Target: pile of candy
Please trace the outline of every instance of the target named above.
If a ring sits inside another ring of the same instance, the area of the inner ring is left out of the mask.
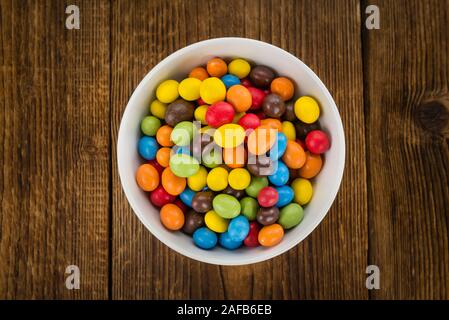
[[[166,228],[173,231],[180,230],[193,237],[195,245],[204,249],[210,249],[218,245],[231,250],[239,247],[274,246],[282,240],[285,231],[301,223],[304,215],[303,208],[311,199],[313,190],[310,180],[320,172],[322,165],[322,154],[330,148],[328,135],[322,131],[318,122],[320,111],[319,103],[312,97],[304,96],[294,99],[295,84],[289,79],[278,75],[270,67],[258,65],[253,67],[244,59],[234,59],[228,65],[222,58],[209,59],[206,67],[195,67],[183,81],[166,80],[157,87],[155,100],[150,105],[150,114],[141,121],[142,136],[138,144],[138,152],[146,162],[139,167],[136,174],[136,180],[141,189],[148,192],[151,203],[160,208],[160,220]]]

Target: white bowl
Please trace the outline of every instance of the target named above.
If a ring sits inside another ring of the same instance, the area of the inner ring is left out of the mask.
[[[170,248],[190,258],[211,264],[228,265],[241,265],[260,262],[274,257],[287,251],[299,243],[313,231],[326,215],[338,191],[343,174],[345,158],[345,143],[342,122],[335,103],[328,90],[312,70],[296,57],[285,51],[270,44],[255,40],[243,38],[217,38],[196,43],[179,50],[164,59],[151,70],[140,83],[132,95],[124,112],[119,130],[117,152],[119,174],[124,191],[131,206],[138,217],[151,233]],[[149,104],[154,98],[157,85],[167,79],[183,80],[193,67],[206,64],[208,60],[217,56],[227,58],[244,58],[254,64],[266,65],[274,69],[278,74],[292,79],[298,86],[295,90],[296,95],[311,95],[319,101],[321,108],[320,125],[331,136],[331,148],[325,155],[325,161],[321,172],[314,180],[314,194],[310,203],[306,206],[304,219],[298,226],[286,232],[282,241],[274,247],[241,248],[234,251],[228,251],[218,246],[210,251],[201,250],[193,244],[192,238],[180,232],[171,232],[164,228],[159,219],[159,210],[150,203],[148,194],[140,190],[135,180],[135,173],[139,165],[143,162],[137,151],[138,140],[141,135],[140,128],[140,121],[149,111]]]

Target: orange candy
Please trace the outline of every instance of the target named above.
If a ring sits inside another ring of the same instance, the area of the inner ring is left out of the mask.
[[[164,147],[158,150],[156,154],[156,159],[159,164],[163,167],[168,167],[169,165],[171,149],[172,148]]]
[[[171,195],[177,196],[183,192],[186,186],[186,179],[181,177],[176,176],[170,169],[169,167],[168,167],[163,170],[161,181],[162,179],[162,185],[165,190],[166,191]]]
[[[185,220],[184,214],[180,208],[174,204],[169,203],[163,206],[160,211],[160,219],[163,225],[168,229],[174,231],[181,229],[183,227]]]
[[[301,168],[304,164],[306,160],[306,155],[304,150],[300,144],[295,141],[291,140],[287,140],[287,146],[283,156],[282,155],[282,159],[287,166],[289,168],[293,169],[297,169]]]
[[[192,69],[190,73],[189,72],[189,77],[192,78],[196,78],[202,81],[209,77],[209,75],[206,70],[205,68],[201,67],[197,67],[193,69]]]
[[[276,132],[274,129],[262,126],[260,126],[249,134],[247,142],[248,151],[255,155],[259,155],[264,154],[270,149],[271,149],[275,142],[276,138]]]
[[[246,163],[247,159],[247,156],[245,148],[243,144],[242,144],[234,148],[224,148],[223,151],[223,158],[224,162],[228,167],[233,168],[237,168],[244,167]]]
[[[211,77],[215,77],[219,78],[226,74],[227,72],[227,65],[225,61],[219,58],[214,58],[210,60],[209,60],[207,64],[207,71]]]
[[[292,82],[292,81],[287,78],[283,77],[279,77],[274,79],[271,83],[271,92],[277,94],[285,101],[289,100],[293,97],[294,93],[294,86]]]
[[[260,126],[268,127],[274,129],[275,129],[280,132],[282,132],[282,122],[277,119],[269,118],[265,118],[267,119],[262,119],[260,122]]]
[[[320,171],[322,167],[322,159],[320,155],[318,154],[313,154],[307,151],[306,154],[306,159],[305,163],[298,171],[299,176],[308,179],[310,179],[316,176]]]
[[[273,246],[279,243],[282,239],[284,235],[284,230],[281,225],[280,225],[276,223],[271,225],[265,226],[261,229],[258,235],[258,240],[261,245],[267,247]]]
[[[248,110],[251,106],[252,104],[252,96],[250,92],[247,88],[242,85],[233,85],[233,86],[229,88],[226,95],[226,99],[234,108],[236,112],[244,112]]]
[[[166,147],[170,147],[174,145],[174,144],[170,139],[171,133],[173,129],[173,128],[167,125],[163,125],[165,126],[160,127],[156,133],[156,137],[157,141],[161,146]]]
[[[136,179],[137,183],[142,190],[147,191],[152,191],[156,189],[159,184],[160,179],[159,176],[158,172],[152,165],[148,164],[142,164],[138,169],[136,173]]]

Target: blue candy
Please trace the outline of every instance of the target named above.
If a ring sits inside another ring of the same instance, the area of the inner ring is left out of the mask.
[[[187,186],[184,191],[179,195],[180,200],[185,204],[190,207],[192,207],[192,200],[196,193],[189,188]]]
[[[246,238],[249,232],[250,228],[249,222],[247,218],[243,215],[239,215],[231,220],[228,226],[228,231],[230,239],[237,242],[242,241]]]
[[[241,83],[239,78],[234,75],[230,74],[225,74],[221,79],[221,80],[224,84],[227,90],[228,89],[231,87],[231,86],[236,85]]]
[[[278,131],[275,143],[269,152],[270,159],[274,161],[280,159],[283,155],[287,147],[287,142],[288,140],[284,133]]]
[[[276,187],[276,189],[278,193],[278,202],[276,203],[276,207],[282,207],[292,202],[294,197],[294,192],[292,188],[288,186],[284,185],[285,186]]]
[[[147,160],[151,160],[155,159],[157,151],[158,151],[159,147],[157,142],[155,138],[147,136],[143,136],[139,141],[138,144],[138,151],[141,156],[145,159]]]
[[[197,229],[193,234],[193,240],[195,245],[200,248],[205,249],[211,249],[216,246],[217,242],[217,235],[212,231],[205,227],[204,227]]]
[[[190,155],[190,146],[180,146],[174,145],[172,149],[172,154],[183,154],[191,156]]]
[[[282,186],[286,184],[288,182],[289,178],[289,171],[286,165],[281,161],[276,161],[278,162],[273,164],[278,166],[272,175],[268,176],[268,179],[273,185],[278,186]]]
[[[230,233],[226,231],[226,232],[220,234],[219,237],[219,244],[226,249],[231,250],[237,249],[238,248],[242,245],[242,241],[234,241],[230,238],[229,234]]]

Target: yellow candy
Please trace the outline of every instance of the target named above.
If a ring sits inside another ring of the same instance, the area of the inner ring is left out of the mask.
[[[163,103],[156,99],[150,105],[150,111],[152,115],[158,118],[163,120],[165,116],[165,113],[167,105],[164,103]]]
[[[214,140],[216,144],[223,148],[234,148],[238,146],[244,142],[245,136],[245,130],[240,125],[234,124],[225,124],[220,127],[215,131],[214,136]]]
[[[206,226],[211,230],[218,233],[222,233],[226,231],[228,227],[229,221],[230,220],[225,219],[218,215],[215,211],[212,210],[207,212],[204,218]]]
[[[190,189],[197,192],[200,191],[206,186],[207,182],[207,176],[208,174],[206,169],[202,166],[200,166],[200,167],[196,174],[193,175],[187,178],[187,183]]]
[[[156,90],[156,96],[159,101],[163,103],[170,103],[177,99],[179,95],[178,92],[178,82],[174,80],[166,80],[159,85]]]
[[[198,107],[197,107],[194,112],[194,116],[196,120],[201,122],[202,125],[206,125],[207,124],[205,118],[205,117],[208,107],[207,105],[203,105]]]
[[[231,171],[228,176],[228,180],[229,184],[233,189],[238,190],[242,190],[246,189],[249,185],[251,181],[251,176],[247,170],[243,168],[236,168]]]
[[[228,71],[229,73],[234,75],[241,79],[246,77],[250,73],[251,67],[249,63],[245,60],[241,59],[234,59],[228,66]]]
[[[311,199],[313,194],[313,190],[312,185],[309,180],[301,178],[297,178],[292,182],[291,186],[294,192],[294,201],[300,205],[304,205],[308,203]]]
[[[296,131],[294,126],[293,123],[292,123],[288,121],[284,121],[283,123],[282,121],[282,132],[284,133],[288,140],[292,140],[295,141],[296,139]]]
[[[208,104],[212,104],[216,102],[225,100],[226,92],[226,88],[222,81],[218,78],[214,77],[210,77],[201,82],[200,89],[200,95],[203,101]]]
[[[216,191],[220,191],[226,188],[228,184],[228,171],[225,169],[221,167],[216,167],[209,172],[207,176],[207,185],[211,190]]]
[[[305,123],[312,123],[319,119],[320,113],[320,109],[318,104],[316,100],[311,97],[307,96],[303,96],[296,101],[294,107],[294,111],[297,118]]]
[[[197,100],[200,96],[200,88],[202,81],[196,78],[187,78],[183,80],[182,80],[178,88],[179,95],[184,99],[188,101],[192,101]]]

